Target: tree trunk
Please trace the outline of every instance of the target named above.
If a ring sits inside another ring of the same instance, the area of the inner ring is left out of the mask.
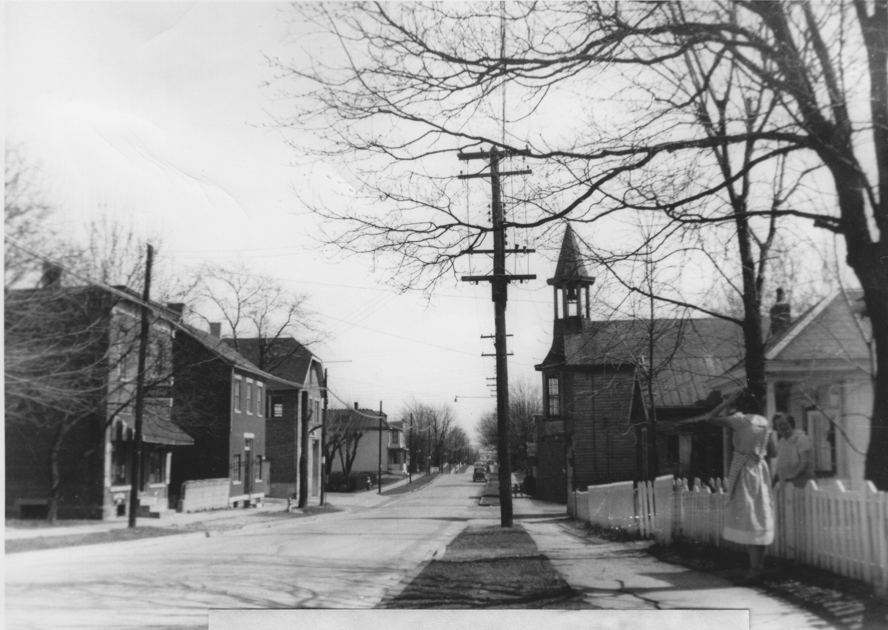
[[[744,315],[742,327],[745,353],[744,364],[746,376],[746,390],[756,400],[757,408],[756,413],[764,413],[766,397],[764,344],[763,340],[761,314],[761,299],[747,222],[743,213],[746,209],[742,208],[736,212],[737,238],[742,268],[742,284]]]
[[[47,521],[52,524],[57,523],[58,517],[59,497],[61,481],[61,477],[59,467],[59,456],[64,438],[67,432],[65,428],[66,420],[63,420],[60,425],[57,431],[51,447],[49,456],[50,488],[47,510]]]
[[[888,466],[885,462],[884,453],[888,452],[888,240],[873,242],[865,212],[865,202],[862,191],[863,180],[859,173],[845,164],[833,161],[829,166],[834,178],[838,194],[842,218],[842,228],[847,250],[847,261],[854,271],[862,287],[866,309],[872,329],[876,360],[876,372],[873,382],[873,407],[870,425],[870,436],[865,465],[865,478],[873,482],[878,489],[888,492]],[[885,196],[888,191],[881,191]]]
[[[868,250],[875,253],[869,257],[878,259],[869,261],[858,274],[863,289],[867,314],[872,328],[876,359],[876,372],[873,379],[873,406],[870,427],[870,439],[867,451],[865,466],[865,479],[872,481],[879,490],[888,491],[888,467],[884,455],[888,450],[888,261],[888,252],[878,257],[879,248],[874,246]]]

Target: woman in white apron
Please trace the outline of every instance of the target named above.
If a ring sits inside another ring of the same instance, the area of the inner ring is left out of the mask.
[[[775,527],[769,470],[767,459],[775,456],[770,424],[766,417],[754,413],[758,407],[752,397],[744,393],[737,398],[727,400],[714,410],[710,422],[732,429],[733,454],[726,482],[727,498],[723,539],[746,546],[749,557],[749,569],[744,582],[754,582],[762,578],[765,547],[773,542]]]

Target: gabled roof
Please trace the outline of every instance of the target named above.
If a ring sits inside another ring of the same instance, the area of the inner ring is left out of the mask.
[[[347,424],[353,430],[378,430],[380,415],[378,411],[367,409],[328,409],[327,424]],[[390,428],[387,420],[387,416],[384,412],[381,416],[384,430]]]
[[[642,380],[646,378],[648,370],[652,368],[655,405],[662,407],[694,406],[709,395],[707,384],[710,378],[722,373],[743,356],[742,332],[735,323],[716,318],[684,319],[661,319],[639,319],[599,321],[591,321],[581,333],[565,335],[565,368],[610,368],[635,369]]]
[[[855,361],[868,360],[869,354],[865,336],[869,334],[870,321],[861,316],[865,312],[862,289],[853,289],[837,292],[823,299],[804,314],[781,335],[768,343],[766,361],[786,361],[839,360]]]
[[[554,277],[548,280],[547,284],[562,288],[584,285],[591,285],[595,279],[588,273],[575,235],[569,223],[564,234]]]
[[[261,369],[232,348],[223,340],[189,325],[178,323],[179,329],[187,334],[212,354],[225,363],[240,370],[250,373],[267,381],[272,381],[280,384],[299,388],[301,384],[281,378]]]
[[[239,353],[255,364],[262,364],[265,370],[274,374],[283,379],[303,385],[309,380],[309,371],[313,361],[320,364],[320,360],[307,348],[299,342],[291,337],[281,337],[276,339],[262,338],[223,339],[223,343],[233,348],[236,346]],[[260,358],[264,351],[266,355],[263,362]]]

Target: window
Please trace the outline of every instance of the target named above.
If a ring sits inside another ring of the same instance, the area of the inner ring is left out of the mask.
[[[122,382],[128,382],[132,380],[132,371],[130,367],[129,355],[123,355],[118,361],[117,365],[118,379]]]
[[[399,432],[396,428],[391,430],[390,444],[397,445],[399,444]]]
[[[154,380],[163,379],[169,376],[168,353],[167,345],[165,340],[161,338],[155,338],[152,342],[149,352],[147,370],[149,377]]]
[[[263,416],[264,397],[263,391],[264,392],[263,384],[259,383],[256,383],[256,397],[255,406],[256,414],[259,418]]]
[[[128,442],[119,441],[115,441],[112,446],[112,485],[124,485],[129,484],[128,466],[130,457],[129,454]]]
[[[230,478],[236,483],[240,483],[242,480],[242,467],[241,465],[242,457],[239,453],[233,456],[231,469],[230,474]]]
[[[813,449],[815,475],[821,477],[834,475],[836,471],[835,429],[829,417],[821,411],[810,409],[806,411],[806,422],[805,430],[812,443]]]
[[[147,457],[145,475],[145,482],[149,484],[160,484],[166,482],[165,468],[166,460],[166,452],[156,450],[152,450],[147,453]]]
[[[547,380],[547,396],[548,404],[547,411],[549,417],[556,417],[561,415],[560,404],[559,381],[558,377],[549,376]]]
[[[259,454],[256,458],[256,470],[255,477],[256,481],[263,481],[263,466],[264,456]]]
[[[284,416],[284,400],[282,396],[270,396],[270,416],[276,418],[280,418]]]
[[[247,414],[252,415],[253,413],[253,401],[252,397],[253,391],[253,380],[248,378],[246,381],[246,389],[245,410]]]
[[[232,390],[233,388],[233,401],[234,411],[241,412],[241,378],[235,375]]]

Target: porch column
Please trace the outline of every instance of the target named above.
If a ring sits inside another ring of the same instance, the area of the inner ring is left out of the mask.
[[[765,415],[769,422],[776,412],[775,382],[771,380],[766,380],[766,398]]]

